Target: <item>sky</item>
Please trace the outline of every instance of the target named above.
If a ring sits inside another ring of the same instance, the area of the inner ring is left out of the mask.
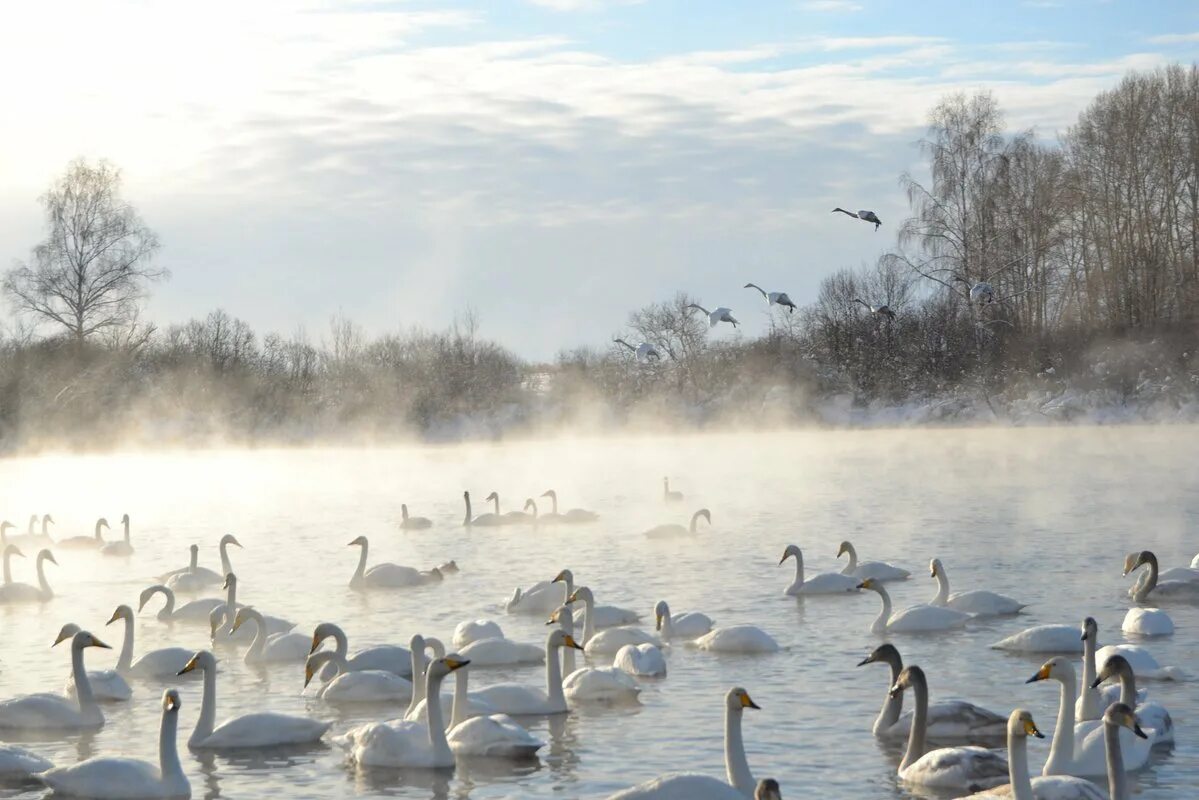
[[[28,0],[9,9],[0,39],[0,267],[25,259],[44,231],[38,197],[75,157],[106,158],[123,169],[126,196],[163,241],[158,261],[173,277],[155,288],[146,316],[163,326],[222,308],[263,332],[305,332],[320,341],[334,315],[349,317],[371,334],[417,327],[439,329],[473,309],[484,333],[530,359],[547,359],[563,348],[606,344],[636,308],[687,291],[709,306],[729,306],[744,324],[739,332],[716,330],[714,336],[756,335],[769,324],[765,303],[746,282],[811,303],[823,277],[840,268],[872,264],[894,241],[895,226],[908,212],[898,176],[923,169],[917,148],[929,108],[948,92],[990,89],[1000,101],[1009,127],[1055,140],[1094,96],[1128,72],[1199,57],[1199,4],[1191,0],[1017,0],[979,3],[892,0],[511,0],[440,2],[389,0],[209,0],[203,4],[148,0]],[[872,209],[884,220],[882,230],[828,211],[835,206]]]

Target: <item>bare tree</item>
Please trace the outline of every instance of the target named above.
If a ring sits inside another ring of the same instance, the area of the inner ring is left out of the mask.
[[[71,163],[66,172],[40,200],[46,212],[47,238],[33,250],[32,260],[9,271],[2,286],[18,310],[32,315],[38,320],[59,325],[79,344],[96,333],[126,326],[135,321],[148,284],[167,275],[167,271],[150,266],[159,245],[156,235],[144,224],[133,207],[120,197],[121,173],[107,161],[91,164],[81,159]]]

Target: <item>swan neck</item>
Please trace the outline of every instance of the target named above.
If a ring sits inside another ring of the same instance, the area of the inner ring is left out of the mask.
[[[448,743],[440,699],[440,689],[444,675],[438,675],[435,670],[429,669],[426,676],[425,685],[427,717],[427,724],[430,743],[438,760],[444,763],[453,763],[453,756]]]
[[[928,689],[926,681],[923,676],[915,677],[912,683],[914,694],[914,709],[908,744],[906,751],[900,766],[900,771],[912,765],[925,753],[927,728],[928,698]]]
[[[594,599],[592,596],[588,596],[585,600],[584,608],[583,639],[582,643],[585,648],[595,634],[595,622]]]
[[[1102,715],[1099,689],[1091,687],[1096,678],[1096,647],[1095,636],[1088,635],[1083,641],[1084,653],[1083,658],[1081,720],[1090,720],[1099,719]]]
[[[338,626],[335,625],[331,627],[331,634],[334,640],[335,646],[334,651],[339,658],[346,659],[348,655],[348,638],[344,631]]]
[[[245,657],[247,662],[258,658],[264,656],[267,642],[267,634],[265,621],[261,614],[254,612],[246,614],[250,621],[254,622],[256,627],[254,639]]]
[[[44,555],[39,554],[37,561],[37,576],[41,595],[45,598],[52,597],[53,593],[46,579],[44,565],[46,559]]]
[[[134,636],[133,623],[131,617],[122,615],[122,619],[124,623],[123,641],[116,668],[117,673],[128,672],[131,668],[134,645]]]
[[[851,575],[856,571],[858,564],[858,556],[856,552],[856,548],[850,543],[846,548],[849,559],[847,567],[843,570],[843,574]]]
[[[887,693],[875,725],[874,732],[880,734],[895,725],[901,716],[903,704],[903,692],[892,695],[890,689],[898,680],[902,667],[901,663],[895,659],[891,659],[888,663],[889,667],[890,679],[887,685]]]
[[[225,613],[225,624],[223,630],[228,635],[232,635],[232,627],[237,608],[236,597],[236,592],[237,586],[236,581],[231,581],[228,586]]]
[[[365,570],[368,557],[369,544],[364,541],[362,545],[358,562],[357,567],[351,581],[351,586],[360,586],[364,580]]]
[[[1119,734],[1120,730],[1119,726],[1104,722],[1105,751],[1110,800],[1128,800],[1128,793],[1127,780],[1123,763]]]
[[[76,690],[80,712],[85,716],[91,716],[99,711],[85,667],[84,662],[83,645],[73,643],[72,650],[72,675]]]
[[[198,548],[196,549],[190,550],[188,571],[192,573],[196,572],[198,565]],[[233,570],[227,569],[223,559],[222,558],[223,574],[227,575]]]
[[[1075,747],[1074,725],[1075,721],[1074,713],[1077,698],[1076,677],[1072,669],[1066,675],[1059,678],[1061,685],[1059,709],[1053,739],[1051,744],[1049,757],[1043,770],[1043,775],[1064,774],[1067,766],[1073,758]]]
[[[411,700],[405,716],[414,714],[421,700],[425,699],[427,662],[422,648],[412,648],[412,655],[411,664],[413,676],[413,691]]]
[[[554,647],[547,643],[546,652],[546,691],[550,704],[556,709],[566,708],[566,703],[562,683],[562,673],[559,659],[554,651]]]
[[[219,547],[221,566],[223,574],[228,574],[233,571],[231,561],[228,552],[229,541],[222,541]]]
[[[193,733],[188,744],[197,744],[210,737],[215,727],[216,707],[216,666],[212,665],[203,667],[203,687],[200,713]]]
[[[452,703],[450,729],[454,728],[466,720],[467,689],[467,674],[465,668],[460,668],[455,671],[455,690]]]
[[[884,632],[892,613],[892,601],[886,589],[880,585],[873,586],[880,596],[882,604],[881,611],[872,626],[872,632],[876,633],[880,633]]]
[[[574,648],[565,647],[561,648],[562,654],[561,658],[563,675],[569,675],[576,670],[576,657]],[[573,615],[568,606],[560,618],[560,627],[563,632],[573,637],[575,628]]]
[[[500,502],[498,494],[495,494],[492,499],[494,504],[494,512],[498,517],[500,514]]]
[[[98,520],[94,527],[94,537],[97,541],[102,542],[102,523]]]
[[[554,493],[549,495],[552,505],[552,513],[556,515],[558,512],[558,501],[556,493]]]
[[[754,791],[755,785],[746,757],[742,736],[742,722],[743,712],[740,706],[727,706],[725,714],[725,760],[727,779],[730,785],[748,796]]]
[[[1120,677],[1120,702],[1126,704],[1131,708],[1135,709],[1137,705],[1136,698],[1136,692],[1135,677],[1130,669],[1121,670]]]
[[[177,742],[178,711],[164,711],[160,727],[159,753],[160,759],[160,774],[165,784],[178,784],[186,781],[178,753]]]
[[[1027,736],[1020,735],[1015,731],[1009,729],[1008,739],[1009,781],[1012,788],[1012,800],[1035,800],[1032,788],[1028,764],[1027,749]]]
[[[802,554],[797,553],[795,556],[795,586],[802,587],[805,581],[804,572],[804,566]]]
[[[8,584],[12,582],[11,571],[11,559],[12,553],[6,550],[3,556],[3,583]]]
[[[938,591],[931,605],[940,606],[945,606],[948,600],[950,589],[948,578],[943,568],[936,569],[936,578],[938,585]]]
[[[468,494],[464,494],[465,512],[465,516],[463,524],[465,526],[470,526],[472,517],[471,502]]]

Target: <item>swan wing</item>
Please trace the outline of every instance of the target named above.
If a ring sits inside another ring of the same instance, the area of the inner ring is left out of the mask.
[[[638,646],[630,645],[624,646],[617,652],[613,662],[613,667],[630,675],[654,677],[661,677],[666,675],[667,670],[665,660],[661,650],[652,644],[643,644]]]
[[[1171,617],[1166,612],[1156,608],[1138,608],[1130,608],[1121,624],[1121,630],[1125,633],[1136,634],[1142,636],[1157,636],[1170,635],[1174,633],[1175,627]]]
[[[476,640],[465,647],[459,649],[459,655],[470,661],[472,667],[504,666],[520,664],[536,664],[544,662],[545,652],[543,647],[512,641],[501,637]]]
[[[401,768],[429,766],[432,758],[428,727],[424,723],[396,720],[385,723],[375,722],[354,728],[335,740],[347,749],[348,758],[362,766]]]
[[[95,699],[102,702],[124,702],[130,700],[132,696],[132,689],[124,678],[114,670],[104,670],[102,671],[88,671],[88,679]],[[77,691],[72,674],[67,679],[64,688],[64,693],[69,699],[77,700]]]
[[[455,628],[452,638],[452,643],[455,648],[463,648],[475,641],[493,638],[504,638],[503,630],[497,622],[485,619],[461,621]]]
[[[564,693],[573,702],[600,702],[635,698],[641,691],[640,687],[632,677],[622,670],[615,667],[583,668],[574,671],[563,680]]]
[[[46,771],[53,768],[53,764],[49,761],[28,750],[14,745],[0,744],[0,778],[27,778],[34,774]]]
[[[321,690],[321,698],[332,703],[352,703],[385,701],[398,702],[411,701],[412,687],[411,682],[393,673],[373,670],[361,670],[339,674]]]
[[[585,646],[585,653],[592,655],[612,655],[626,645],[632,645],[649,644],[660,645],[662,641],[658,637],[636,628],[616,627],[601,631],[592,636]]]
[[[252,748],[318,742],[332,723],[302,717],[269,712],[249,714],[226,721],[217,727],[210,736],[197,746],[213,749],[230,748]]]
[[[962,612],[979,616],[994,616],[1015,614],[1027,606],[1012,598],[986,590],[980,590],[952,594],[947,600],[946,607]]]
[[[349,671],[378,671],[389,672],[404,678],[411,678],[411,653],[407,648],[391,645],[382,645],[363,649],[357,652],[347,661]]]
[[[852,574],[861,579],[871,578],[877,581],[882,582],[906,580],[911,576],[910,571],[899,568],[885,562],[873,561],[867,561],[859,564]]]
[[[92,758],[70,766],[53,768],[39,776],[44,784],[60,794],[83,796],[99,800],[120,799],[160,798],[169,796],[157,766],[140,760],[121,758]]]
[[[1034,800],[1107,800],[1107,795],[1092,782],[1072,776],[1038,776],[1031,779]],[[1014,796],[1011,785],[1005,784],[991,790],[978,794],[970,794],[968,800],[1011,800]]]
[[[635,623],[640,620],[640,615],[633,610],[607,605],[602,606],[594,606],[595,628],[608,628]]]
[[[1025,629],[991,645],[992,649],[1008,650],[1013,652],[1079,654],[1083,653],[1083,644],[1081,640],[1078,625],[1040,625]]]
[[[759,653],[775,652],[780,649],[775,639],[758,627],[749,624],[717,628],[694,641],[694,645],[701,650],[717,652]]]
[[[855,577],[838,573],[821,573],[804,582],[800,588],[799,593],[808,595],[825,594],[840,594],[854,592],[859,592],[858,587],[860,580]]]
[[[179,647],[172,647],[149,651],[134,661],[130,668],[130,675],[137,677],[174,677],[184,668],[195,652]]]
[[[980,790],[994,787],[1008,782],[1008,762],[1003,752],[979,747],[969,746],[937,749],[929,752],[905,769],[900,769],[899,777],[907,782],[934,788]]]
[[[369,588],[395,588],[406,587],[421,584],[424,580],[419,571],[411,567],[389,563],[380,563],[367,570],[364,576],[365,585]]]
[[[0,729],[49,729],[83,727],[84,720],[76,704],[60,694],[40,693],[18,697],[0,702]]]
[[[924,632],[962,628],[972,615],[944,607],[925,605],[917,605],[895,613],[887,623],[887,630],[893,632]]]
[[[492,706],[497,713],[519,715],[558,713],[566,710],[565,707],[559,708],[552,706],[547,695],[543,690],[518,684],[506,683],[485,687],[471,693]]]
[[[696,638],[711,632],[714,622],[707,614],[695,612],[685,612],[672,616],[671,622],[672,634],[674,638]]]
[[[668,774],[640,784],[609,796],[606,800],[746,800],[745,795],[725,782],[708,776],[695,774]]]
[[[448,732],[447,737],[451,748],[456,755],[508,758],[531,758],[546,744],[532,735],[507,715],[475,716],[464,721]]]

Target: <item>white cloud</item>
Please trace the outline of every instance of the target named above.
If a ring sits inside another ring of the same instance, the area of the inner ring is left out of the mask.
[[[637,5],[645,0],[526,0],[531,4],[560,12],[595,11],[617,6]]]
[[[1149,37],[1146,41],[1155,44],[1183,44],[1199,42],[1199,31],[1194,33],[1172,34],[1161,35]]]
[[[807,2],[803,2],[799,5],[803,10],[824,13],[854,13],[863,10],[863,6],[859,3],[848,0],[808,0]]]

